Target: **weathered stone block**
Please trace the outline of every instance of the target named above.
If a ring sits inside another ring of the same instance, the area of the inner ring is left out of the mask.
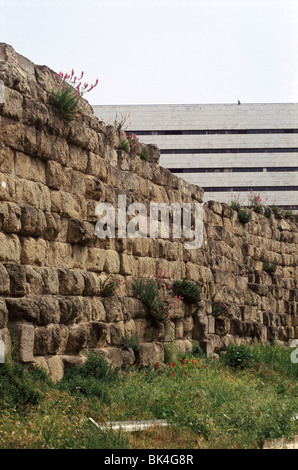
[[[103,356],[109,364],[115,368],[121,368],[123,359],[122,358],[122,351],[120,348],[116,347],[110,347],[106,348],[101,348],[95,349],[92,351],[96,354]]]
[[[53,382],[56,383],[63,379],[64,371],[64,364],[61,358],[57,355],[50,357],[47,359],[47,363],[49,370],[50,375]]]
[[[122,365],[123,367],[128,366],[134,364],[136,359],[134,350],[131,348],[127,348],[129,349],[123,349],[122,352]]]
[[[20,234],[25,236],[40,237],[43,232],[45,232],[46,226],[47,226],[46,222],[46,218],[43,212],[35,207],[27,206],[21,206],[21,211],[20,222],[21,220]]]
[[[44,217],[45,215],[45,225],[43,225],[43,229],[42,236],[45,240],[55,240],[58,236],[62,228],[62,225],[60,217],[57,213],[45,212]]]
[[[63,362],[65,368],[72,367],[80,367],[84,365],[88,359],[86,355],[82,354],[72,354],[70,355],[60,355],[61,358]]]
[[[98,321],[103,322],[101,321],[106,321],[106,314],[104,306],[100,299],[97,297],[93,297],[92,300],[91,304],[92,308],[92,320],[94,321]]]
[[[3,207],[5,211],[5,216],[3,224],[3,230],[7,233],[19,233],[21,228],[21,209],[17,204],[8,202],[7,203],[3,202]]]
[[[80,318],[82,313],[82,306],[81,302],[79,298],[74,296],[69,296],[63,297],[59,296],[58,298],[59,302],[60,314],[60,323],[64,324],[68,324]]]
[[[120,261],[119,254],[114,250],[106,250],[106,258],[104,266],[104,270],[108,273],[119,273],[120,269]]]
[[[0,171],[4,173],[13,174],[14,174],[14,154],[13,150],[6,146],[1,142],[0,145]]]
[[[66,269],[58,268],[59,286],[59,293],[63,295],[82,295],[84,288],[84,278],[80,272]]]
[[[34,336],[34,327],[31,323],[21,322],[15,322],[10,324],[11,325],[16,334],[17,338],[18,346],[19,358],[21,362],[33,362]]]
[[[10,278],[8,273],[4,265],[2,264],[0,264],[0,295],[9,295],[10,293]]]
[[[57,349],[57,354],[64,354],[66,350],[69,337],[69,329],[66,325],[62,324],[60,324],[59,327],[60,327],[60,331],[61,339],[58,350]]]
[[[111,345],[119,346],[121,343],[122,339],[125,335],[124,326],[124,322],[122,321],[120,321],[116,323],[112,323],[109,325],[110,341]]]
[[[106,255],[106,250],[98,248],[89,248],[88,251],[88,257],[86,263],[86,267],[88,271],[101,272],[103,271],[104,266],[106,259],[107,253]]]
[[[10,279],[10,291],[12,296],[21,297],[26,295],[28,287],[26,280],[26,275],[27,271],[26,266],[21,265],[17,264],[10,263],[5,265],[6,269]]]
[[[163,362],[164,360],[164,351],[163,346],[159,343],[142,343],[144,344],[140,344],[139,357],[139,364],[143,367],[147,367],[152,366],[156,364],[156,362]]]
[[[94,225],[88,222],[84,222],[76,219],[70,219],[68,225],[67,239],[68,243],[75,244],[85,245],[89,243],[95,239],[95,230]]]
[[[36,298],[36,302],[38,302],[40,310],[39,321],[39,325],[54,323],[59,323],[60,319],[60,311],[59,302],[57,298],[53,296],[41,296]]]
[[[81,324],[86,330],[88,334],[88,348],[99,348],[107,346],[110,342],[110,338],[109,325],[105,323],[98,321],[92,321],[87,324]]]
[[[46,373],[50,375],[50,371],[45,356],[41,356],[43,355],[39,356],[34,356],[33,360],[33,364],[37,367],[43,369]]]
[[[69,330],[69,335],[66,350],[66,352],[79,352],[83,350],[87,345],[88,336],[86,330],[81,326],[76,324],[72,324],[68,326]]]
[[[40,274],[42,278],[43,286],[43,294],[58,294],[59,292],[59,279],[57,270],[53,268],[48,267],[44,267],[42,268],[36,268],[37,270]]]
[[[45,240],[41,239],[37,239],[30,237],[21,238],[22,247],[21,248],[21,263],[25,265],[35,265],[44,266],[47,262],[47,258],[49,249],[49,245]]]
[[[81,172],[84,173],[86,172],[88,163],[88,151],[75,145],[70,144],[69,147],[69,155],[68,166],[72,167],[72,168]]]
[[[39,321],[39,316],[40,312],[38,303],[37,303],[35,298],[25,297],[21,298],[7,298],[6,301],[7,307],[9,314],[9,318],[13,320],[25,320],[30,322],[35,323]]]
[[[105,186],[103,182],[99,178],[90,176],[86,176],[85,179],[86,190],[86,194],[85,195],[87,199],[91,199],[97,201],[104,201],[105,191]]]
[[[15,165],[15,172],[16,176],[30,180],[31,178],[31,159],[29,155],[26,155],[20,152],[16,152]]]
[[[112,296],[113,297],[102,298],[101,300],[106,312],[106,320],[108,323],[121,321],[125,318],[123,316],[122,305],[118,297]]]
[[[48,354],[52,354],[55,355],[59,349],[61,341],[61,331],[59,325],[55,324],[50,324],[46,326],[39,326],[34,329],[34,356],[38,356],[40,355],[44,356]]]
[[[230,319],[227,317],[220,317],[215,319],[215,334],[222,335],[228,334],[230,330]]]
[[[63,170],[61,164],[55,161],[51,160],[49,160],[48,162],[47,160],[46,171],[46,181],[47,185],[49,188],[58,190],[63,188],[64,190],[64,179],[65,179]]]
[[[8,319],[8,311],[6,305],[6,303],[4,299],[0,298],[0,329],[6,328],[7,327]]]

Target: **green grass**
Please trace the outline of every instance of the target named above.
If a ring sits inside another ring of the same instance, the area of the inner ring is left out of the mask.
[[[219,359],[206,358],[202,352],[198,355],[185,354],[176,357],[175,361],[144,369],[130,366],[122,373],[111,369],[101,357],[90,355],[86,364],[79,369],[69,369],[59,384],[53,384],[44,373],[23,368],[17,364],[1,365],[0,374],[1,406],[0,411],[0,448],[104,448],[108,449],[135,448],[242,448],[261,448],[264,440],[298,435],[298,422],[291,419],[298,411],[298,392],[297,388],[298,366],[290,361],[292,349],[277,345],[259,345],[245,346],[241,354],[244,359],[241,369],[228,360],[228,355],[220,355]],[[136,433],[100,431],[90,422],[89,416],[99,423],[117,420],[167,419],[172,425],[162,431],[158,428]]]

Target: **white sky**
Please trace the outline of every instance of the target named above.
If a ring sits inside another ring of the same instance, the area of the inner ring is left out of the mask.
[[[62,0],[0,0],[0,41],[12,45],[16,51],[38,64],[48,66],[57,72],[70,72],[73,67],[77,73],[84,69],[86,81],[93,84],[97,77],[100,83],[86,98],[92,105],[109,104],[185,104],[208,103],[233,103],[240,99],[242,103],[298,102],[298,0]]]

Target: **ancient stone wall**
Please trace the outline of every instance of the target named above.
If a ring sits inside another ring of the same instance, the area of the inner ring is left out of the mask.
[[[204,205],[204,242],[200,249],[188,250],[180,239],[128,238],[100,239],[95,234],[95,225],[98,219],[95,210],[99,202],[107,202],[117,207],[118,196],[125,194],[129,203],[139,201],[149,208],[150,202],[167,203],[199,203],[203,201],[203,190],[184,181],[158,165],[158,148],[149,145],[149,162],[140,158],[142,145],[138,144],[130,155],[120,148],[120,136],[113,126],[107,126],[93,115],[92,107],[84,100],[80,101],[81,115],[77,120],[64,124],[51,104],[51,94],[54,84],[54,72],[44,66],[38,66],[18,54],[10,46],[0,44],[0,77],[5,87],[5,102],[0,105],[0,336],[7,349],[14,335],[18,340],[20,360],[25,363],[36,362],[44,366],[58,380],[63,374],[63,367],[83,362],[82,350],[97,350],[112,360],[116,366],[137,362],[147,366],[164,359],[165,346],[174,336],[182,350],[189,350],[194,339],[208,353],[216,352],[231,343],[277,340],[287,344],[298,335],[297,308],[297,223],[271,214],[270,219],[261,214],[252,213],[252,220],[246,224],[239,223],[237,212],[228,205],[210,201]],[[169,324],[157,327],[140,300],[135,298],[134,279],[140,276],[158,274],[162,268],[166,282],[185,277],[201,285],[202,306],[199,310],[180,301]],[[123,281],[116,296],[102,298],[100,284],[110,274]],[[224,301],[228,307],[227,314],[218,318],[213,317],[211,297],[216,291],[216,300]],[[120,347],[122,339],[135,335],[140,339],[140,352]],[[271,275],[263,271],[263,257],[277,264],[277,271]]]

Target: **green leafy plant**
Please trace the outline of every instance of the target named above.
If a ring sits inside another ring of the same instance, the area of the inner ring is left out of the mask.
[[[143,160],[148,161],[149,159],[149,151],[147,146],[143,146],[141,150],[140,158]]]
[[[269,207],[265,207],[264,211],[264,215],[266,218],[270,218],[271,212],[270,208]]]
[[[117,379],[117,370],[112,368],[102,356],[93,353],[89,353],[85,364],[78,368],[69,368],[65,370],[64,376],[61,382],[56,385],[61,390],[65,390],[74,395],[82,395],[87,397],[96,396],[99,398],[105,403],[109,404],[110,400],[108,389],[105,385],[109,384]]]
[[[136,135],[132,133],[133,134],[127,134],[127,140],[129,144],[131,151],[133,152],[139,141],[139,139]]]
[[[236,369],[236,368],[241,369],[251,366],[253,359],[253,354],[248,348],[243,345],[238,346],[236,345],[229,345],[227,348],[226,353],[224,357],[224,362],[230,367]]]
[[[262,199],[259,194],[254,194],[252,190],[253,189],[251,189],[249,197],[249,206],[253,211],[257,213],[261,213],[262,211]],[[267,197],[266,200],[267,202]]]
[[[22,408],[28,405],[35,405],[41,402],[44,396],[43,389],[43,383],[50,383],[50,380],[45,372],[32,366],[26,369],[22,364],[17,361],[6,358],[5,364],[1,364],[0,371],[0,409],[2,408],[9,407]]]
[[[114,122],[114,125],[115,129],[119,132],[124,131],[128,128],[131,123],[132,122],[127,123],[128,118],[129,120],[130,114],[130,113],[127,114],[123,116],[121,112],[121,115],[120,116],[117,111]]]
[[[251,219],[251,214],[252,210],[249,210],[242,208],[238,210],[238,217],[240,222],[244,224],[249,222]]]
[[[52,93],[52,101],[54,106],[58,109],[61,119],[66,122],[69,122],[75,119],[79,116],[78,103],[82,96],[86,93],[91,91],[98,83],[98,78],[94,84],[89,86],[86,82],[82,85],[81,81],[83,77],[84,73],[82,70],[80,78],[74,75],[74,69],[70,74],[60,72],[59,75],[55,74],[55,81],[56,79],[55,87]]]
[[[170,319],[171,310],[176,306],[180,299],[177,295],[174,299],[170,299],[162,290],[163,275],[166,273],[161,269],[159,274],[156,275],[155,273],[153,277],[142,277],[135,280],[135,293],[137,298],[140,299],[147,308],[150,314],[157,324],[167,324]]]
[[[270,207],[271,209],[274,213],[278,213],[279,212],[279,208],[275,205],[271,205]]]
[[[186,279],[181,279],[183,280],[175,280],[172,285],[172,290],[176,296],[180,296],[181,300],[182,300],[186,303],[191,304],[197,305],[195,306],[200,307],[201,298],[201,294],[199,286],[194,282],[190,280]]]
[[[104,281],[100,280],[100,295],[103,297],[109,297],[115,295],[117,290],[119,286],[122,282],[120,279],[112,277],[113,276],[108,276]]]
[[[295,216],[292,210],[286,210],[284,213],[284,217],[286,218],[294,221],[295,220]]]
[[[217,318],[222,315],[227,315],[228,313],[228,308],[226,304],[223,302],[214,300],[217,294],[218,293],[216,293],[211,296],[212,314],[213,317]]]
[[[119,144],[120,149],[121,149],[127,152],[128,153],[130,153],[131,149],[129,141],[125,138],[122,138],[120,142],[120,146]]]
[[[263,260],[263,270],[269,274],[274,273],[276,271],[277,267],[275,263],[272,263],[267,260]]]
[[[135,352],[138,352],[140,348],[140,341],[138,337],[134,335],[130,335],[132,336],[125,338],[123,337],[121,341],[120,346],[121,348],[126,349],[132,348]]]
[[[239,196],[234,195],[233,198],[233,199],[230,203],[230,207],[234,210],[238,211],[239,208],[240,210],[241,205],[239,200],[240,196],[238,195]]]

